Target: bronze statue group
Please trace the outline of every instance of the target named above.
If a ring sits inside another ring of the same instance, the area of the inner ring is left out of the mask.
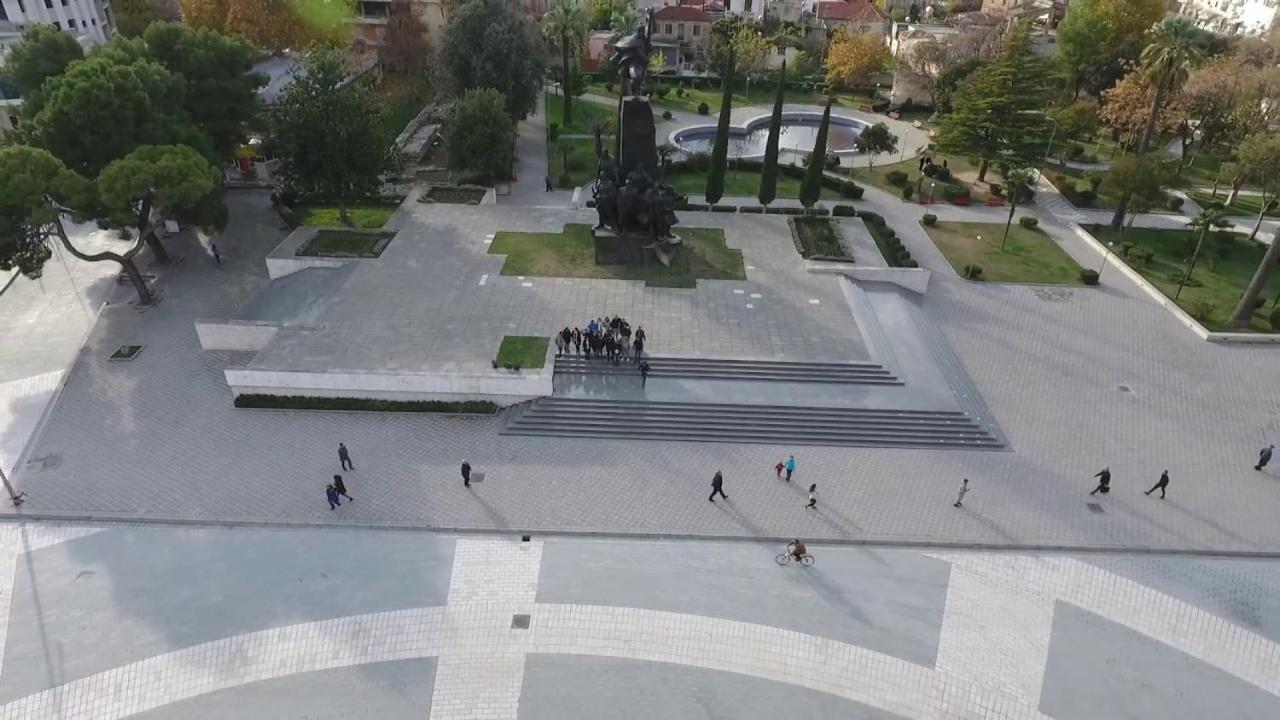
[[[660,182],[635,169],[624,179],[617,161],[605,150],[598,161],[597,176],[593,191],[598,217],[597,230],[607,228],[620,235],[643,232],[654,242],[671,237],[671,228],[677,221],[674,209],[679,196],[672,186]]]
[[[575,327],[571,329],[566,326],[555,335],[556,357],[574,355],[604,359],[618,366],[623,359],[640,365],[643,359],[646,337],[643,326],[637,326],[633,335],[630,323],[619,317],[604,317],[588,321],[585,331]]]

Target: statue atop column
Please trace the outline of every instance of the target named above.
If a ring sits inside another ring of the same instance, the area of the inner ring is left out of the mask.
[[[632,34],[619,41],[609,62],[618,72],[621,82],[622,96],[642,96],[646,89],[647,70],[652,49],[651,36],[654,25],[654,10],[650,8],[643,11]]]

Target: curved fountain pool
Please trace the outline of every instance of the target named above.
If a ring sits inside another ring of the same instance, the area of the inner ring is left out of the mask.
[[[781,150],[810,152],[813,148],[821,118],[821,112],[783,112],[779,144]],[[767,140],[770,116],[764,115],[749,119],[744,126],[730,126],[729,157],[754,158],[763,157]],[[856,152],[855,142],[860,132],[870,124],[850,117],[833,114],[830,119],[827,142],[827,149],[839,154]],[[715,125],[700,125],[681,128],[671,132],[669,142],[687,153],[711,152],[716,132]]]

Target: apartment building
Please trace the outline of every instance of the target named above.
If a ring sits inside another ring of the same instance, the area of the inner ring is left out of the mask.
[[[17,41],[27,27],[38,24],[49,24],[73,35],[86,47],[106,41],[114,31],[115,22],[109,0],[0,0],[0,58],[4,55],[9,45]]]
[[[1184,0],[1179,10],[1180,14],[1190,19],[1199,27],[1215,32],[1228,35],[1261,35],[1270,32],[1280,21],[1280,0]]]

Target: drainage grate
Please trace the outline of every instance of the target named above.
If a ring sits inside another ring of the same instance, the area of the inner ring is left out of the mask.
[[[1104,508],[1101,504],[1097,503],[1089,502],[1087,506],[1091,512],[1101,514],[1105,512]]]
[[[528,614],[515,614],[512,619],[511,628],[514,629],[528,629],[530,625],[531,616]]]
[[[115,360],[126,361],[134,359],[140,354],[144,347],[141,345],[122,345],[115,350],[109,357],[110,360]]]

